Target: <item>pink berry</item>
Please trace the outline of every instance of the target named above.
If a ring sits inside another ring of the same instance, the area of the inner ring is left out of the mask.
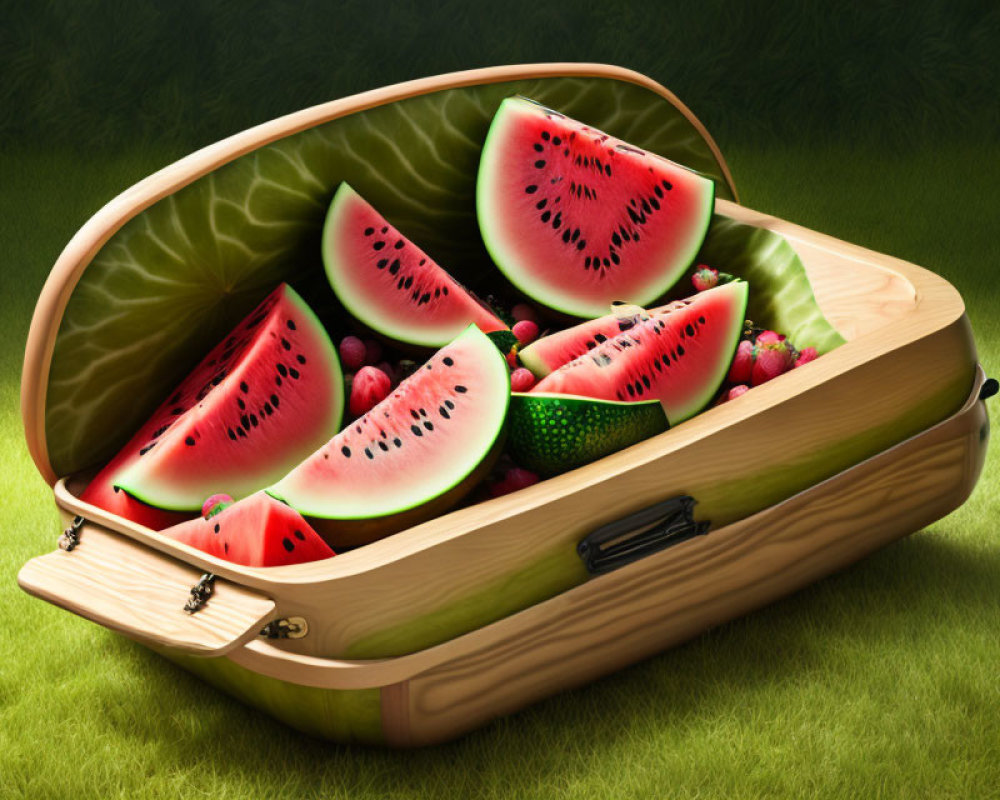
[[[767,345],[776,344],[785,341],[786,337],[771,330],[766,330],[757,336],[756,343],[759,345]]]
[[[715,287],[718,283],[719,275],[718,270],[714,269],[703,264],[699,264],[692,278],[692,283],[698,292],[705,291]]]
[[[726,395],[726,400],[732,400],[746,393],[750,387],[744,384],[733,386]]]
[[[494,483],[490,486],[489,491],[492,497],[498,497],[525,488],[538,482],[540,479],[538,475],[530,471],[517,467],[508,470],[501,481]]]
[[[752,369],[751,380],[752,386],[758,386],[782,374],[792,367],[791,354],[786,345],[782,343],[765,345],[756,347],[756,356]]]
[[[516,368],[511,375],[511,390],[515,392],[527,392],[535,383],[535,377],[527,368]]]
[[[799,367],[816,359],[819,355],[815,347],[807,347],[800,351],[799,352],[799,356],[794,365],[795,367]]]
[[[339,352],[343,367],[349,371],[356,371],[366,363],[366,349],[365,345],[360,338],[353,336],[346,336],[342,340],[339,346]]]
[[[352,415],[358,417],[366,413],[389,395],[391,391],[391,381],[388,375],[380,369],[370,366],[365,366],[360,369],[354,377],[351,388],[349,408]]]
[[[232,497],[227,494],[219,493],[208,497],[203,504],[201,511],[203,517],[208,518],[215,515],[234,502]]]
[[[535,340],[539,333],[539,328],[536,322],[526,319],[518,322],[513,326],[512,331],[517,338],[520,346],[526,346]]]
[[[538,323],[538,316],[533,307],[527,304],[522,303],[516,305],[510,310],[515,322],[530,321]]]
[[[753,344],[747,340],[743,340],[739,344],[728,375],[727,379],[730,383],[739,384],[746,383],[750,381],[754,358],[753,351],[754,351]]]
[[[382,359],[383,349],[381,345],[377,340],[371,339],[364,340],[364,344],[366,351],[366,359],[365,363],[370,364],[376,364]]]

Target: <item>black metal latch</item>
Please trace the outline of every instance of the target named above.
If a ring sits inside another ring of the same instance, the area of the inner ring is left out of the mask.
[[[593,575],[606,573],[649,555],[708,532],[710,521],[695,522],[692,514],[696,501],[692,496],[680,495],[596,529],[579,542],[577,550],[588,572]]]
[[[215,575],[210,573],[204,573],[196,584],[190,589],[190,596],[183,609],[189,614],[193,614],[200,610],[208,601],[214,592],[214,587]]]
[[[80,531],[85,521],[84,517],[77,515],[73,520],[70,526],[65,529],[60,536],[57,543],[59,548],[64,551],[70,552],[76,548],[80,541]]]
[[[261,630],[259,635],[271,639],[297,639],[305,637],[308,632],[308,624],[305,618],[296,616],[274,620],[266,624]]]

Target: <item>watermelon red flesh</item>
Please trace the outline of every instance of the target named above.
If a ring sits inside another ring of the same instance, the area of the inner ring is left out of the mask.
[[[406,238],[348,184],[342,182],[331,204],[324,229],[322,250],[327,276],[337,296],[348,311],[371,329],[394,340],[416,345],[439,348],[458,336],[470,323],[487,332],[505,329],[506,325],[478,301],[422,250]]]
[[[691,263],[707,232],[714,201],[714,182],[675,163],[637,148],[519,96],[504,100],[493,121],[482,153],[477,186],[477,212],[482,236],[496,264],[519,289],[532,298],[559,311],[581,317],[599,317],[614,300],[646,305],[668,290]]]
[[[640,319],[661,314],[681,305],[680,300],[646,312],[640,310],[636,313],[612,313],[545,336],[519,351],[518,355],[523,364],[538,378],[542,378],[554,370],[634,326]]]
[[[310,309],[290,287],[282,283],[224,341],[214,348],[88,487],[81,499],[94,503],[114,497],[109,488],[115,486],[147,504],[167,510],[197,512],[206,496],[221,491],[238,498],[266,486],[327,440],[339,427],[343,408],[343,381],[336,352],[323,328]],[[129,502],[107,510],[149,513],[142,505]],[[176,519],[153,520],[158,528]]]
[[[209,518],[199,517],[163,531],[166,535],[211,555],[242,565],[259,567],[280,566],[319,560],[334,556],[334,552],[297,512],[264,492],[257,492],[231,505]]]
[[[495,448],[503,433],[510,393],[509,375],[504,359],[484,333],[472,326],[400,384],[396,391],[325,444],[268,491],[308,517],[318,520],[366,520],[399,514],[427,504],[465,482]],[[317,527],[324,535],[331,528]]]
[[[532,392],[568,394],[622,401],[660,400],[672,426],[700,411],[714,396],[728,371],[743,325],[747,299],[747,283],[738,281],[713,288],[680,302],[680,307],[644,321],[556,370],[533,387]]]

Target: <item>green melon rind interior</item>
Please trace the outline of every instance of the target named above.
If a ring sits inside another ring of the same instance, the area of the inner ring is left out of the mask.
[[[440,491],[429,497],[417,499],[412,502],[380,509],[367,508],[363,513],[347,514],[337,513],[337,509],[321,508],[301,503],[292,492],[279,481],[266,490],[271,496],[290,505],[305,516],[333,520],[358,520],[377,519],[396,515],[419,507],[452,490],[466,480],[495,448],[505,430],[510,402],[510,380],[506,362],[503,357],[487,336],[474,325],[470,325],[455,341],[471,339],[479,353],[481,363],[489,366],[489,373],[484,376],[484,384],[487,389],[483,396],[497,399],[496,409],[486,408],[481,409],[479,418],[484,425],[491,420],[491,411],[499,411],[492,416],[493,422],[487,446],[481,453],[465,450],[466,441],[454,442],[454,449],[458,452],[451,462],[459,466],[451,483],[441,486]],[[419,465],[409,464],[408,469],[419,469]],[[400,474],[405,480],[405,470],[401,467]],[[424,371],[418,369],[417,376]]]
[[[711,291],[716,292],[725,291],[732,300],[725,341],[732,344],[714,355],[714,362],[701,374],[705,376],[702,390],[688,408],[666,409],[671,426],[676,425],[702,410],[714,397],[729,371],[743,327],[748,301],[749,288],[745,281],[740,280],[720,287]]]
[[[509,127],[517,124],[518,108],[521,101],[516,97],[503,102],[485,140],[479,167],[476,190],[476,212],[482,239],[496,266],[513,285],[530,298],[563,314],[584,318],[594,317],[606,312],[606,302],[597,303],[577,297],[570,291],[565,294],[554,294],[552,289],[535,281],[528,265],[510,251],[505,240],[495,233],[493,221],[498,215],[497,193],[493,188],[494,176],[503,172],[508,166],[495,154]],[[699,177],[703,178],[702,215],[703,223],[690,231],[690,237],[672,269],[658,276],[658,281],[650,281],[643,295],[625,299],[640,305],[649,303],[670,289],[691,265],[703,241],[709,227],[714,207],[715,185],[710,178],[699,173]],[[588,118],[579,120],[600,128]]]
[[[263,488],[274,479],[274,475],[262,476],[255,486],[244,492],[237,492],[234,487],[221,485],[207,488],[203,494],[197,497],[186,499],[181,495],[167,493],[170,487],[160,480],[147,486],[142,480],[135,480],[135,469],[123,472],[115,481],[115,485],[142,502],[168,511],[200,511],[205,498],[211,494],[224,492],[237,500]],[[345,406],[345,384],[338,354],[319,318],[302,298],[293,290],[287,293],[287,297],[297,308],[299,314],[308,321],[308,329],[327,339],[329,359],[326,365],[316,365],[320,368],[326,367],[332,374],[331,380],[333,393],[328,407],[329,417],[325,430],[336,432],[342,425]],[[133,466],[141,466],[137,461]]]
[[[519,93],[595,125],[617,137],[713,177],[722,197],[732,197],[712,150],[688,119],[660,95],[634,84],[607,78],[549,77],[449,89],[358,112],[278,140],[238,158],[160,200],[129,221],[104,244],[82,274],[65,309],[54,346],[45,402],[45,435],[49,460],[57,475],[68,475],[104,462],[118,451],[203,355],[283,279],[293,284],[319,314],[338,313],[320,263],[321,228],[337,185],[347,180],[384,214],[442,261],[462,284],[479,293],[498,275],[482,245],[475,216],[475,183],[482,143],[500,101]]]
[[[356,297],[339,278],[339,274],[349,267],[339,255],[334,233],[340,215],[348,203],[359,200],[360,196],[346,181],[336,191],[324,224],[322,236],[322,257],[325,271],[331,287],[346,310],[372,330],[392,340],[429,348],[439,348],[446,343],[434,330],[430,330],[425,326],[406,326],[404,320],[398,318],[387,320],[366,310],[364,298]]]

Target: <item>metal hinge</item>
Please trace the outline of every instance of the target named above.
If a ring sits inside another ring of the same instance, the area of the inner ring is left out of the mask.
[[[58,547],[62,550],[69,552],[77,547],[80,541],[80,531],[85,521],[83,517],[78,515],[73,520],[70,526],[63,531],[58,540]]]
[[[308,624],[305,618],[301,617],[289,617],[271,621],[262,628],[260,635],[270,639],[299,639],[305,637],[308,632]]]
[[[210,573],[204,573],[196,584],[190,589],[190,596],[183,609],[189,614],[193,614],[200,610],[207,602],[214,592],[214,587],[215,575]]]

